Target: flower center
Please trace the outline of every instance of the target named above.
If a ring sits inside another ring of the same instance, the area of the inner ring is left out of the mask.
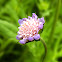
[[[26,38],[27,36],[27,39],[30,35],[32,37],[39,32],[36,32],[39,30],[38,25],[39,25],[39,21],[34,19],[28,20],[28,18],[25,22],[24,20],[23,22],[19,28],[19,32],[21,35],[22,36],[24,37],[22,38]]]

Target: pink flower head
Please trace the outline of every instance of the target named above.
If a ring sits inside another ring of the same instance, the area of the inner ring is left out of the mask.
[[[39,40],[40,39],[40,35],[37,33],[41,30],[39,29],[43,29],[43,24],[45,23],[44,18],[38,18],[36,14],[34,13],[32,13],[32,17],[28,16],[28,18],[19,19],[18,21],[20,25],[21,26],[17,28],[19,28],[18,35],[16,37],[17,40],[21,40],[19,41],[21,44],[25,44],[27,42],[35,40]]]

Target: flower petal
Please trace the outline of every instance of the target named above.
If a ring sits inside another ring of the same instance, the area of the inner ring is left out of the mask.
[[[35,39],[33,37],[29,37],[28,39],[29,41],[33,41]]]
[[[39,24],[38,28],[41,29],[43,28],[43,23]]]
[[[16,38],[18,40],[20,40],[19,35],[17,35]]]
[[[32,18],[33,18],[37,19],[37,15],[34,13],[32,13]]]
[[[19,19],[18,22],[21,26],[21,23],[24,21],[21,19]]]
[[[28,19],[26,18],[24,18],[21,20],[25,21]]]
[[[40,18],[37,19],[44,24],[45,22],[44,17]]]
[[[26,43],[27,39],[23,39],[19,41],[19,43],[24,44]]]
[[[41,39],[40,38],[40,36],[41,35],[38,34],[34,35],[34,39],[37,40]]]
[[[28,19],[32,19],[32,17],[28,16]]]
[[[23,37],[21,35],[17,35],[16,38],[18,40],[22,39]]]

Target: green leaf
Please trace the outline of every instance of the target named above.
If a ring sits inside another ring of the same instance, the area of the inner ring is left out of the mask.
[[[3,37],[8,39],[9,38],[15,38],[16,36],[16,34],[12,31],[6,27],[1,24],[0,25],[0,33]]]
[[[0,20],[0,24],[5,27],[7,27],[7,28],[15,33],[16,33],[18,29],[17,30],[17,26],[15,26],[15,25],[4,20]]]

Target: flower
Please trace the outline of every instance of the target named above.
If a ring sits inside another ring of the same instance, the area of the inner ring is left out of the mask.
[[[16,37],[17,40],[21,40],[19,41],[21,44],[25,44],[27,42],[35,40],[39,40],[40,39],[40,35],[38,33],[42,28],[43,30],[43,26],[45,22],[44,19],[45,18],[38,18],[36,14],[34,13],[32,13],[32,17],[28,16],[28,18],[19,19],[18,21],[20,25],[21,26],[17,28],[19,28],[18,35]]]

